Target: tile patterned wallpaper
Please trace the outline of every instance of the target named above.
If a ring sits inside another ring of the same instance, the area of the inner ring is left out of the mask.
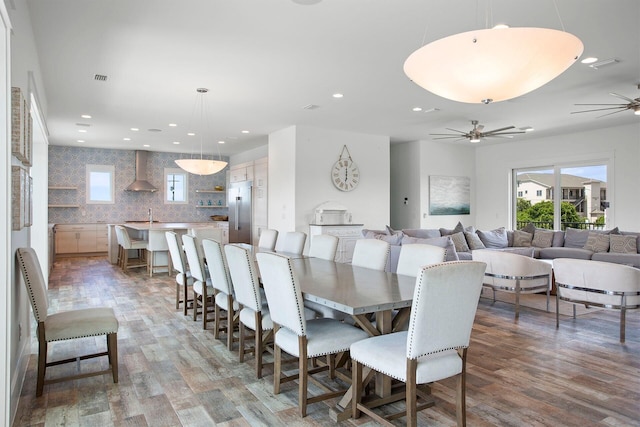
[[[75,208],[49,208],[49,223],[93,223],[100,222],[113,223],[129,221],[148,221],[148,209],[152,207],[154,221],[171,222],[202,222],[211,221],[210,215],[228,215],[228,208],[203,208],[197,207],[201,199],[206,206],[210,198],[215,205],[222,198],[222,204],[226,206],[226,198],[220,194],[195,193],[199,189],[212,189],[219,184],[227,188],[228,167],[215,175],[203,176],[188,174],[188,204],[174,205],[163,202],[164,176],[164,168],[177,168],[173,160],[189,156],[176,153],[149,152],[147,167],[147,180],[158,188],[158,192],[129,192],[124,189],[135,180],[135,150],[117,150],[74,147],[49,146],[49,187],[77,187],[77,190],[49,190],[49,205],[71,204],[80,206]],[[115,204],[98,205],[86,203],[86,164],[111,165],[115,166]]]

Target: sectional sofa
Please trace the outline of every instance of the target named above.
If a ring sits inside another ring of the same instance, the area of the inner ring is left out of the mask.
[[[568,228],[564,231],[558,231],[536,228],[532,223],[520,230],[506,230],[504,227],[487,231],[477,230],[473,227],[465,227],[459,222],[454,229],[410,229],[394,230],[387,226],[385,230],[363,230],[363,238],[373,238],[387,241],[391,246],[390,258],[387,267],[387,271],[395,271],[402,244],[425,243],[447,248],[446,260],[471,260],[471,250],[487,248],[512,252],[541,259],[569,258],[601,261],[629,265],[640,269],[640,232],[620,231],[616,228],[609,230],[584,230]]]

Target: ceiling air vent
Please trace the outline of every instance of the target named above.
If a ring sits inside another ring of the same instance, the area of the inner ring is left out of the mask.
[[[107,80],[107,76],[106,75],[96,74],[94,76],[94,80],[99,81],[105,81]]]
[[[313,104],[309,104],[304,106],[301,108],[308,110],[312,110],[317,109],[320,107],[317,105]]]

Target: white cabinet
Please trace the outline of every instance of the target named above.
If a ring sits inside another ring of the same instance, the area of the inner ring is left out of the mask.
[[[310,236],[325,234],[336,236],[339,240],[335,261],[343,263],[350,263],[352,260],[355,244],[357,240],[363,237],[362,232],[363,224],[351,224],[329,225],[316,225],[312,224],[310,227]]]
[[[107,252],[108,248],[107,224],[59,224],[55,226],[55,250],[56,254],[71,254],[88,253]]]
[[[222,242],[220,243],[227,244],[229,243],[229,224],[228,222],[220,221],[221,222],[216,222],[216,227],[222,230]]]
[[[230,167],[229,174],[229,182],[232,183],[244,181],[249,181],[253,180],[254,176],[254,170],[253,172],[254,162],[249,162],[235,165]]]
[[[253,190],[252,197],[253,201],[252,236],[252,243],[257,246],[261,230],[268,228],[268,207],[267,203],[268,199],[268,190],[267,186],[268,182],[268,158],[255,159],[253,171]]]

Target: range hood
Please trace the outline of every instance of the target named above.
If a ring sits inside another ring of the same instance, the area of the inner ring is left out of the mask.
[[[158,189],[147,181],[147,161],[148,151],[135,151],[136,158],[135,171],[135,181],[126,188],[125,191],[139,191],[154,192]]]

